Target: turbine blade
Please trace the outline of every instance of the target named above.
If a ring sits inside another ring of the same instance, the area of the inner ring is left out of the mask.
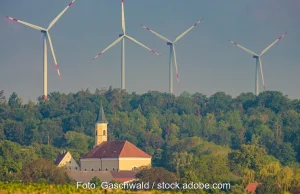
[[[263,86],[264,92],[266,89],[264,79],[263,71],[262,67],[262,63],[260,57],[259,58],[259,62],[261,75]]]
[[[259,56],[257,54],[250,50],[240,45],[235,42],[230,40],[230,42],[239,47],[248,53],[254,55],[255,56]]]
[[[32,24],[19,20],[18,19],[7,16],[6,17],[6,18],[11,20],[22,24],[26,26],[30,27],[34,29],[42,31],[41,30],[47,31],[46,30],[46,29],[33,24]]]
[[[180,85],[179,78],[178,68],[177,63],[177,59],[176,54],[175,45],[172,46],[173,49],[174,61],[176,72],[176,76],[178,83],[178,85]]]
[[[280,40],[287,34],[287,32],[285,33],[279,37],[271,44],[262,51],[260,55],[261,56],[272,47]]]
[[[142,24],[140,24],[143,28],[151,32],[157,36],[158,37],[165,41],[169,42],[173,42],[171,41],[165,37],[159,34],[147,27]]]
[[[57,16],[55,18],[49,25],[48,29],[46,30],[50,30],[53,26],[59,19],[67,10],[75,1],[76,0],[72,0],[64,10]]]
[[[95,56],[93,59],[94,60],[105,52],[112,47],[122,40],[124,37],[125,36],[122,36],[117,39],[111,44],[106,48]]]
[[[126,33],[125,30],[125,22],[124,9],[124,0],[121,0],[122,8],[122,28],[124,35]]]
[[[61,79],[60,69],[59,71],[59,69],[56,58],[54,50],[52,43],[52,41],[49,33],[47,33],[47,35],[50,47],[54,61],[58,75]]]
[[[139,42],[133,38],[127,35],[125,37],[137,44],[146,49],[159,56],[161,55],[154,50],[149,48],[143,44]]]
[[[202,21],[205,19],[202,19],[197,22],[191,27],[187,30],[177,37],[176,38],[174,42],[174,43],[178,41],[179,40],[184,36],[195,27]]]

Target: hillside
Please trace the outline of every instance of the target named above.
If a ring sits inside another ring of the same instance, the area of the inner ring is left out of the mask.
[[[16,93],[5,99],[3,90],[0,95],[0,180],[5,181],[21,180],[25,165],[30,165],[32,158],[42,158],[53,161],[60,150],[70,150],[76,161],[94,145],[94,126],[101,100],[104,107],[108,121],[109,135],[113,139],[126,139],[153,156],[153,166],[162,167],[176,174],[182,182],[198,181],[210,183],[218,182],[228,182],[232,185],[236,185],[236,189],[242,191],[249,182],[263,182],[267,184],[279,183],[283,190],[299,191],[300,187],[300,100],[292,100],[278,92],[264,92],[257,96],[251,93],[243,93],[234,98],[222,92],[217,93],[209,97],[200,93],[190,94],[185,92],[178,96],[152,91],[141,95],[111,88],[107,90],[97,90],[93,93],[88,90],[68,94],[64,94],[56,92],[49,95],[49,100],[45,102],[39,98],[37,104],[31,102],[23,103]]]

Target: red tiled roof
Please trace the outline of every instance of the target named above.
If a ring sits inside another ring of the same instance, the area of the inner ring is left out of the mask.
[[[249,193],[254,194],[256,190],[256,189],[258,186],[259,185],[262,183],[249,183],[246,188],[245,190],[248,192],[251,192]]]
[[[112,158],[131,157],[150,158],[152,157],[131,143],[125,140],[119,140],[117,141],[109,141],[103,142],[88,152],[88,153],[81,157],[82,159],[87,158]]]
[[[66,155],[68,152],[65,152],[62,154],[59,153],[55,162],[55,165],[58,165]]]

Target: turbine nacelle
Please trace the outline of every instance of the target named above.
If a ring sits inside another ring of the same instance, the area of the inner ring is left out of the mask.
[[[180,35],[173,41],[171,41],[165,37],[161,35],[147,27],[142,24],[139,25],[145,29],[145,30],[149,31],[161,39],[167,42],[167,45],[170,46],[169,64],[169,91],[172,95],[173,91],[172,65],[173,60],[174,60],[176,72],[176,76],[179,86],[179,76],[178,72],[176,55],[175,46],[174,44],[183,37],[203,20],[204,19],[201,19],[191,27],[184,32]]]
[[[233,41],[229,40],[230,42],[240,48],[253,56],[256,60],[256,77],[255,92],[257,96],[259,92],[258,85],[258,72],[260,67],[261,76],[264,89],[265,90],[266,90],[265,87],[263,72],[261,59],[260,57],[265,53],[272,47],[288,33],[286,32],[279,37],[272,43],[263,50],[262,51],[260,54],[256,54],[256,53],[244,47]]]
[[[59,77],[61,78],[61,77],[55,54],[50,35],[48,32],[53,26],[62,16],[75,1],[76,0],[72,0],[64,10],[58,15],[54,18],[54,19],[49,25],[47,29],[44,28],[24,21],[18,20],[18,19],[7,16],[5,17],[8,19],[22,24],[26,26],[34,29],[39,31],[44,34],[44,77],[44,82],[43,93],[44,91],[43,99],[46,100],[47,98],[47,90],[48,86],[47,81],[47,74],[48,76],[47,69],[47,45],[46,40],[47,38],[50,47],[57,72]]]
[[[150,48],[149,48],[132,37],[126,34],[125,29],[125,24],[124,5],[124,0],[121,0],[122,6],[121,4],[122,14],[122,34],[119,34],[119,37],[107,47],[95,56],[93,59],[94,60],[108,50],[114,46],[119,42],[122,41],[121,52],[121,88],[124,89],[125,89],[125,38],[135,43],[148,50],[157,55],[159,55],[157,52]]]

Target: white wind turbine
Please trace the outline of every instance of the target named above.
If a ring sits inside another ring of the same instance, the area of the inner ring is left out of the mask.
[[[57,72],[60,78],[62,78],[61,77],[57,61],[55,55],[49,31],[53,26],[59,19],[75,1],[76,0],[72,0],[64,10],[57,16],[55,18],[49,25],[47,29],[46,29],[42,27],[25,22],[12,17],[6,16],[6,18],[22,24],[31,28],[41,31],[43,34],[43,79],[43,99],[46,100],[47,98],[48,91],[47,76],[48,72],[47,71],[47,39],[53,56],[53,57]]]
[[[235,42],[230,40],[230,42],[239,47],[248,53],[254,56],[252,57],[256,59],[256,65],[255,82],[255,94],[258,95],[259,93],[258,77],[259,71],[259,67],[260,69],[261,77],[264,90],[266,90],[264,79],[263,71],[262,67],[261,56],[265,53],[272,47],[281,39],[288,33],[286,32],[278,38],[271,44],[263,50],[262,51],[260,54],[257,54],[250,50],[240,45]]]
[[[188,33],[190,31],[202,21],[204,20],[202,19],[196,23],[195,24],[180,35],[176,37],[174,41],[171,41],[163,36],[159,34],[147,27],[141,24],[142,27],[147,30],[151,32],[157,36],[168,43],[166,44],[170,46],[169,63],[169,93],[172,94],[173,94],[173,81],[172,66],[173,60],[174,58],[174,62],[176,71],[176,75],[178,83],[179,85],[179,77],[177,63],[175,47],[175,43]]]
[[[149,48],[132,37],[126,34],[125,28],[125,24],[124,7],[124,0],[121,0],[122,12],[122,28],[123,34],[120,34],[118,39],[117,39],[110,45],[102,51],[96,55],[93,59],[94,60],[122,40],[121,51],[121,88],[124,89],[125,89],[125,38],[126,38],[139,45],[143,47],[148,50],[157,55],[159,55],[157,52],[152,49]]]

